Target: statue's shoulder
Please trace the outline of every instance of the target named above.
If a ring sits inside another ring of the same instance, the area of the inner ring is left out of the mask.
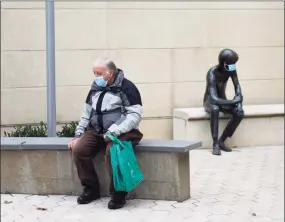
[[[207,75],[209,77],[214,78],[215,75],[217,71],[217,66],[214,66],[212,67],[208,70]]]

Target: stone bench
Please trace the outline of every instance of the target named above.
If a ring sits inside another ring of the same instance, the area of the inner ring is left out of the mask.
[[[284,145],[284,104],[272,104],[268,105],[243,105],[245,116],[232,138],[227,139],[226,143],[230,147],[240,147],[261,146]],[[186,140],[190,138],[194,140],[202,141],[203,146],[200,148],[212,148],[212,140],[210,128],[210,115],[204,111],[204,108],[183,108],[181,109],[175,109],[173,115],[173,139],[182,140]],[[229,120],[229,116],[220,113],[220,124],[219,133],[221,134]]]
[[[72,157],[72,152],[66,147],[71,138],[21,138],[1,137],[1,193],[18,193],[47,195],[51,194],[66,195],[79,195],[82,189]],[[132,198],[163,200],[171,200],[182,201],[190,198],[190,180],[189,151],[202,146],[201,142],[189,141],[159,140],[144,140],[136,146],[135,150],[139,165],[144,174],[145,178],[143,182],[134,190],[130,193]],[[102,152],[93,160],[97,171],[100,182],[102,196],[108,196],[109,177],[104,159],[104,153]]]

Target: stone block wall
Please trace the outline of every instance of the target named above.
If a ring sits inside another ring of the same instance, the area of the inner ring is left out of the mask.
[[[116,62],[118,66],[123,69],[127,77],[136,83],[142,95],[144,108],[141,128],[146,138],[172,139],[172,108],[193,107],[201,107],[204,93],[206,71],[217,62],[217,55],[222,48],[228,47],[237,51],[240,57],[237,67],[240,81],[244,94],[244,104],[271,104],[284,102],[284,2],[148,2],[55,2],[55,10],[57,121],[66,122],[78,120],[83,107],[83,103],[92,81],[92,61],[100,56],[108,56]],[[1,119],[2,131],[15,124],[37,123],[46,120],[46,72],[45,31],[45,2],[1,2]],[[229,98],[233,93],[233,88],[229,82]]]

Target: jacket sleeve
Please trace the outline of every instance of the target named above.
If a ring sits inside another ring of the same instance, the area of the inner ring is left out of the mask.
[[[79,137],[85,132],[90,120],[91,112],[92,108],[90,99],[91,91],[88,94],[86,101],[84,105],[82,114],[81,115],[80,120],[77,127],[76,128],[75,133],[75,137]]]
[[[122,99],[126,105],[124,106],[125,108],[126,114],[116,123],[112,125],[111,126],[108,130],[110,132],[114,135],[116,136],[120,136],[121,134],[126,133],[134,129],[138,126],[141,121],[142,115],[142,106],[141,97],[139,92],[135,85],[133,83],[129,82],[123,91],[123,97]]]

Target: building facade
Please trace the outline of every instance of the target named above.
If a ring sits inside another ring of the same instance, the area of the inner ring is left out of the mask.
[[[172,139],[172,108],[201,107],[205,88],[206,73],[211,66],[217,64],[219,51],[224,48],[235,49],[241,59],[236,66],[244,96],[244,104],[269,104],[284,103],[284,2],[178,2],[174,1],[164,2],[146,2],[55,2],[56,88],[57,122],[62,123],[79,120],[85,98],[93,80],[92,63],[98,57],[106,56],[115,61],[118,67],[124,70],[126,77],[135,82],[141,93],[143,101],[143,118],[141,129],[147,139]],[[46,83],[45,6],[44,2],[1,2],[1,131],[8,130],[15,124],[28,124],[46,121]],[[228,82],[228,97],[234,96],[233,86]]]

